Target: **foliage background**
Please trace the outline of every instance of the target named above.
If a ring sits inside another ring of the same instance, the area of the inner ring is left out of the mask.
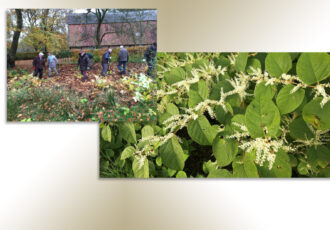
[[[326,53],[160,53],[158,57],[158,123],[143,125],[129,123],[109,125],[101,125],[101,160],[100,164],[101,176],[116,177],[131,177],[133,172],[135,177],[244,177],[295,177],[299,176],[320,177],[329,177],[330,153],[329,149],[330,113],[329,81],[330,71],[330,55]],[[110,174],[117,170],[125,172],[112,175]],[[111,136],[111,131],[116,132]]]

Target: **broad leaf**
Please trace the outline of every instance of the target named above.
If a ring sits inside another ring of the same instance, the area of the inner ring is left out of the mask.
[[[105,125],[105,127],[104,125],[101,132],[102,138],[106,141],[111,142],[111,130],[109,125]]]
[[[201,115],[195,120],[190,121],[187,128],[189,136],[196,142],[201,145],[212,145],[212,143],[217,133],[217,132],[210,124],[207,118],[203,115]]]
[[[154,135],[154,131],[152,127],[149,125],[147,125],[143,127],[141,131],[142,135],[142,138],[146,138],[147,137],[152,136]]]
[[[214,169],[216,170],[211,170],[209,174],[208,173],[208,178],[230,178],[234,176],[227,170],[225,169]]]
[[[132,156],[133,156],[133,155],[135,152],[135,148],[131,146],[129,146],[125,148],[121,154],[121,155],[120,159],[123,160],[124,160]]]
[[[244,72],[247,64],[248,54],[249,53],[239,53],[235,61],[235,70],[238,72]]]
[[[301,88],[296,91],[297,92],[291,93],[290,94],[291,90],[295,87],[292,85],[285,85],[280,91],[277,97],[276,98],[276,103],[278,107],[281,114],[286,114],[292,112],[300,106],[300,105],[303,101],[305,94],[305,93],[304,89]]]
[[[228,139],[228,140],[217,138],[215,138],[215,139],[212,146],[213,153],[216,159],[219,166],[222,167],[229,165],[234,159],[238,151],[238,145],[237,141]]]
[[[149,163],[147,158],[145,158],[141,161],[140,159],[134,158],[132,166],[133,171],[136,178],[149,178]]]
[[[159,150],[161,158],[162,158],[162,163],[166,166],[171,169],[178,170],[182,170],[184,167],[184,154],[183,150],[181,146],[175,137],[171,137],[166,143],[161,146]]]
[[[119,131],[123,139],[124,139],[129,143],[133,143],[134,145],[137,141],[136,138],[135,127],[134,129],[134,124],[129,122],[119,123]]]
[[[253,138],[268,136],[274,137],[277,133],[280,125],[280,114],[277,108],[274,103],[270,100],[266,98],[258,97],[251,102],[247,108],[245,115],[245,120],[247,128],[249,132]],[[265,133],[265,127],[267,127],[268,133]]]
[[[322,130],[329,129],[330,127],[330,104],[329,102],[325,104],[322,109],[320,104],[322,100],[322,98],[316,98],[305,105],[303,109],[303,118],[305,122],[313,126],[314,128]]]
[[[256,85],[254,93],[255,97],[261,97],[266,98],[271,100],[274,96],[277,89],[276,90],[276,86],[272,85],[265,85],[265,82],[262,82]]]
[[[204,80],[200,80],[199,82],[191,86],[188,94],[189,98],[189,99],[188,103],[189,107],[194,107],[198,104],[206,99],[207,99],[209,93],[208,88]]]
[[[326,53],[302,53],[298,60],[297,67],[296,66],[298,76],[304,83],[309,84],[313,84],[321,81],[325,79],[330,76],[330,55]]]
[[[289,125],[289,133],[292,138],[297,139],[304,140],[308,140],[314,137],[313,133],[312,132],[309,128],[306,123],[303,119],[304,118],[300,117],[296,119]]]
[[[273,76],[279,78],[283,73],[287,73],[292,67],[292,63],[291,56],[287,53],[270,53],[266,56],[265,65],[266,69],[272,77]]]
[[[175,83],[180,81],[185,80],[185,71],[180,67],[176,67],[172,69],[170,70],[172,71],[166,72],[164,74],[164,78],[166,82],[170,85],[171,85]]]
[[[268,161],[265,162],[263,166],[259,166],[258,169],[260,176],[265,177],[273,177],[282,178],[291,177],[292,173],[292,167],[291,169],[290,159],[287,153],[282,150],[279,150],[276,154],[275,152],[276,156],[275,161],[271,169],[272,170],[269,170],[268,165]]]

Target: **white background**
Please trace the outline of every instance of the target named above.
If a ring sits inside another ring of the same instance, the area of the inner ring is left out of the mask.
[[[98,178],[98,123],[53,123],[15,124],[6,122],[6,104],[5,13],[5,7],[16,7],[11,5],[5,6],[1,3],[1,38],[3,42],[0,48],[1,77],[0,100],[0,229],[36,230],[55,229],[213,229],[329,229],[330,185],[329,179],[307,179],[211,180],[102,180]],[[329,51],[330,31],[330,5],[330,1],[274,1],[266,1],[240,8],[240,4],[247,1],[231,1],[237,5],[239,14],[224,15],[228,29],[233,22],[233,43],[226,47],[233,49],[244,46],[250,48],[252,43],[255,50],[268,45],[269,49],[277,49],[293,51],[291,47],[299,47],[298,51]],[[155,3],[145,0],[141,7],[155,7],[159,9],[158,25],[159,41],[171,40],[174,35],[167,35],[162,32],[162,28],[175,27],[174,18],[181,15],[171,15],[170,9],[176,10],[179,6],[186,16],[190,9],[190,1],[176,5],[167,6],[165,1],[160,1],[159,6]],[[198,48],[203,51],[203,43],[208,47],[217,47],[217,42],[221,45],[221,35],[208,41],[208,34],[222,28],[212,24],[204,17],[203,41],[196,41],[191,50]],[[285,31],[280,39],[258,41],[248,39],[255,34],[262,34],[264,28],[271,30]],[[110,7],[128,7],[127,1],[117,1],[111,6],[96,0],[97,6]],[[246,36],[238,39],[239,32],[237,20],[251,26],[242,28]],[[214,17],[215,8],[205,2],[197,6],[208,8],[214,13],[208,17]],[[25,7],[40,7],[35,0],[31,6],[25,1],[20,2]],[[160,50],[165,51],[175,48],[159,43]],[[62,7],[67,4],[59,2],[55,7]],[[252,17],[261,12],[264,18]],[[291,8],[285,8],[287,2],[293,3]],[[283,14],[278,9],[287,9]],[[271,24],[266,20],[275,19]],[[253,27],[258,19],[258,27]],[[179,42],[181,36],[175,35]],[[166,25],[166,19],[172,24]],[[200,33],[197,26],[196,34]],[[197,15],[190,15],[191,19]],[[193,27],[199,25],[185,25]]]

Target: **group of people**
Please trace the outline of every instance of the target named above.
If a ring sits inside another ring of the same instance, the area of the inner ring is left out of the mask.
[[[46,63],[43,57],[44,55],[41,51],[38,56],[33,60],[33,67],[34,71],[33,76],[35,76],[39,75],[39,79],[42,79],[43,73],[44,68],[46,67]],[[49,72],[49,77],[51,77],[52,70],[52,68],[57,76],[58,74],[56,67],[57,63],[58,65],[58,61],[55,55],[54,55],[50,52],[49,51],[47,60],[48,64]]]
[[[85,49],[81,49],[78,60],[77,67],[80,71],[83,76],[82,81],[88,80],[87,71],[91,68],[93,61],[93,55],[89,53],[86,53]],[[152,45],[147,48],[145,52],[143,61],[148,63],[148,71],[147,73],[150,77],[153,73],[155,65],[155,60],[157,49],[157,43],[153,43]],[[117,59],[118,63],[118,68],[121,74],[126,74],[126,67],[129,60],[129,54],[127,50],[121,45],[119,50]],[[33,60],[34,76],[39,76],[39,79],[42,79],[43,71],[46,66],[46,62],[43,57],[44,55],[43,53],[39,53],[39,55]],[[108,72],[108,67],[110,66],[112,50],[110,47],[102,56],[102,60],[101,62],[102,68],[101,75],[106,76]],[[58,61],[55,55],[49,52],[47,60],[48,64],[49,72],[49,76],[50,78],[53,70],[57,76],[58,72],[56,68]]]

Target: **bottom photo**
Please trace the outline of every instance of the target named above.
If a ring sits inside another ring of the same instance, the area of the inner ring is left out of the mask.
[[[326,53],[157,53],[157,120],[137,123],[128,122],[100,124],[100,178],[260,178],[265,177],[278,178],[301,177],[330,177],[330,55]]]

